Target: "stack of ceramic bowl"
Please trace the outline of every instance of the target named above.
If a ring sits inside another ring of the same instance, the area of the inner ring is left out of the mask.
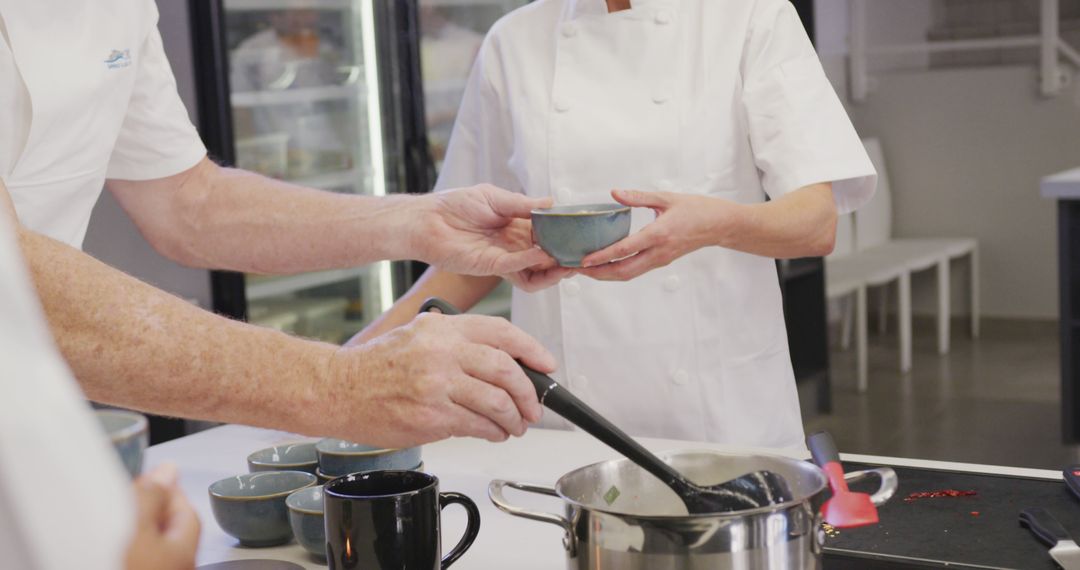
[[[324,439],[317,442],[312,441],[283,444],[257,451],[248,456],[247,461],[250,473],[220,480],[209,487],[212,510],[220,527],[244,546],[257,547],[284,544],[294,537],[300,545],[320,560],[325,560],[325,539],[322,484],[337,477],[359,472],[379,470],[422,470],[421,448],[381,449],[336,439]]]
[[[359,472],[383,470],[422,470],[421,447],[393,449],[383,449],[336,439],[322,439],[316,445],[318,469],[315,473],[321,484],[337,477]]]

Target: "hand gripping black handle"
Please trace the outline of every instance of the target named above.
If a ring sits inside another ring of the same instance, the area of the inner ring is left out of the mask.
[[[532,369],[519,361],[519,365],[533,384],[538,398],[541,404],[635,462],[666,483],[670,484],[674,481],[682,481],[682,476],[670,466],[660,461],[651,453],[624,432],[601,416],[578,398],[547,375]],[[429,298],[421,305],[420,314],[435,309],[446,315],[455,315],[461,312],[450,303],[438,298]]]
[[[1065,529],[1049,512],[1042,508],[1029,508],[1021,511],[1020,516],[1020,524],[1029,528],[1037,537],[1050,546],[1054,546],[1059,542],[1063,540],[1072,540],[1071,537]]]

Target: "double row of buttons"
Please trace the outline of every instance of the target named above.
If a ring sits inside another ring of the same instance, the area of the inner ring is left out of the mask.
[[[567,22],[561,26],[561,35],[566,39],[571,39],[577,36],[579,32],[579,25],[575,22]],[[670,10],[658,10],[654,16],[654,21],[657,25],[666,26],[672,22],[673,16]],[[556,97],[553,103],[553,107],[556,112],[561,113],[567,113],[571,108],[570,102],[565,98]],[[659,90],[652,95],[652,100],[655,104],[660,105],[664,104],[671,98],[667,92]]]

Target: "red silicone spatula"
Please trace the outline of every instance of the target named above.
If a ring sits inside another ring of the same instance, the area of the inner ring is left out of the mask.
[[[824,522],[839,528],[849,528],[879,523],[878,511],[867,493],[852,492],[848,489],[838,451],[833,439],[828,432],[820,431],[810,435],[806,440],[815,463],[824,470],[828,478],[833,495],[822,507]]]

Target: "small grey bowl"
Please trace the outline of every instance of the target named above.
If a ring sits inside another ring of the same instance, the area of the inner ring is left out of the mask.
[[[563,267],[580,267],[582,259],[589,254],[609,246],[629,236],[631,222],[630,207],[613,203],[606,204],[566,205],[543,209],[532,210],[531,215],[533,237],[537,244]]]
[[[299,544],[313,555],[321,560],[326,560],[326,545],[324,519],[323,485],[308,487],[291,493],[286,500],[286,505],[289,510],[289,519],[293,533]]]
[[[280,445],[255,451],[247,457],[249,472],[292,470],[315,474],[318,464],[318,460],[314,442],[300,442],[290,444]]]
[[[213,514],[221,529],[245,546],[252,547],[271,546],[286,543],[293,537],[286,505],[286,498],[295,491],[315,485],[317,479],[313,474],[296,471],[271,471],[244,474],[219,480],[208,488]]]
[[[382,449],[337,439],[322,439],[315,445],[318,455],[319,471],[325,476],[334,477],[347,474],[366,471],[404,469],[410,469],[421,462],[421,447],[394,449]]]
[[[133,479],[140,474],[143,461],[143,454],[148,444],[149,435],[147,418],[140,413],[123,410],[101,409],[95,411],[96,417],[110,439],[112,444],[117,451],[125,468]]]

